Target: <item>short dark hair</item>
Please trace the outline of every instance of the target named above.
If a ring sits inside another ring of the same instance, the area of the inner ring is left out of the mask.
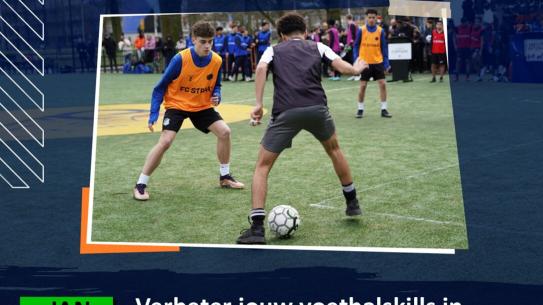
[[[443,23],[443,20],[442,19],[438,19],[437,21],[436,19],[436,24],[441,23]]]
[[[374,9],[370,9],[366,10],[366,15],[373,14],[377,15],[378,14],[376,10]]]
[[[265,26],[269,24],[269,22],[265,21],[264,20],[261,24],[261,26]]]
[[[306,32],[306,26],[304,18],[300,14],[296,13],[288,13],[277,20],[277,31],[279,34],[288,35],[295,33],[299,33],[302,34]]]
[[[215,29],[216,32],[221,31],[223,31],[223,27],[219,26]]]
[[[352,20],[353,18],[354,17],[350,14],[346,15],[346,17],[347,20]]]
[[[215,30],[211,24],[209,22],[205,21],[197,21],[192,27],[191,33],[193,38],[198,37],[202,37],[207,38],[216,36],[215,35]]]

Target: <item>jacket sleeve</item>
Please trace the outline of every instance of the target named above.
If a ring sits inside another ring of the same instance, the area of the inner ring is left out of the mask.
[[[383,61],[385,69],[388,69],[390,66],[388,55],[388,43],[386,38],[386,34],[384,30],[382,30],[381,33],[381,49],[383,57]]]
[[[159,116],[160,106],[163,101],[165,92],[168,86],[172,81],[178,77],[181,71],[182,63],[182,59],[179,53],[173,57],[168,66],[164,74],[160,80],[156,85],[153,90],[151,100],[150,114],[148,123],[153,125],[157,121]]]
[[[360,44],[362,37],[362,32],[361,28],[358,28],[356,35],[356,36],[353,47],[353,60],[355,63],[358,58],[359,54]]]

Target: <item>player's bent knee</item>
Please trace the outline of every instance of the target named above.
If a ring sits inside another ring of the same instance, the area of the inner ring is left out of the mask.
[[[330,156],[336,153],[340,150],[339,145],[339,144],[336,137],[332,137],[332,138],[323,142],[322,143],[326,151]]]
[[[169,139],[161,139],[158,144],[161,149],[162,150],[164,151],[169,149],[171,146],[173,142],[173,140]]]
[[[231,132],[230,128],[226,126],[226,127],[221,129],[217,132],[216,133],[217,137],[222,140],[226,140],[230,138]]]

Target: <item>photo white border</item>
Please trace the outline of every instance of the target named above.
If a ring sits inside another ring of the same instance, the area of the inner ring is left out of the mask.
[[[154,13],[150,14],[101,14],[100,19],[99,38],[97,44],[97,63],[94,114],[91,165],[88,206],[87,237],[86,244],[93,245],[144,246],[169,246],[203,248],[253,249],[286,250],[326,251],[357,252],[392,253],[417,254],[431,254],[454,255],[457,251],[453,249],[425,248],[404,248],[382,247],[355,247],[333,246],[292,246],[270,245],[249,245],[227,244],[209,244],[187,243],[164,243],[142,242],[92,242],[92,235],[93,208],[94,194],[95,165],[96,161],[96,150],[99,104],[100,78],[101,73],[100,64],[102,55],[101,40],[103,33],[103,22],[104,18],[113,17],[138,16],[151,16],[180,15],[201,14],[203,13]]]

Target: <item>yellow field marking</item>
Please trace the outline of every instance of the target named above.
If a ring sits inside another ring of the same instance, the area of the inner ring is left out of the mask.
[[[98,123],[98,136],[119,135],[123,135],[145,133],[149,133],[148,126],[150,104],[117,104],[115,105],[103,105],[99,106]],[[249,114],[253,107],[248,105],[226,104],[222,104],[215,108],[227,123],[249,120]],[[160,131],[164,113],[164,109],[161,109],[161,114],[155,126],[155,130]],[[182,129],[195,128],[188,119],[183,122]]]

